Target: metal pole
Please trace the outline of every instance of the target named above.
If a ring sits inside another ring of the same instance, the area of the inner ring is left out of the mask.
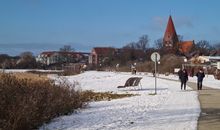
[[[157,65],[157,54],[155,54],[155,94],[157,94],[157,69],[156,71]]]
[[[5,73],[5,65],[6,67],[5,63],[3,63],[3,67],[2,72]]]

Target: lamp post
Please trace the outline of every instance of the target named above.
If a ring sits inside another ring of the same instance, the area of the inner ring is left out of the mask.
[[[185,63],[188,61],[186,60],[188,59],[184,58],[184,63],[182,65],[182,69],[186,68],[185,67]]]
[[[157,67],[158,75],[159,77],[159,69],[160,61],[158,61],[158,67],[157,65],[158,69]]]

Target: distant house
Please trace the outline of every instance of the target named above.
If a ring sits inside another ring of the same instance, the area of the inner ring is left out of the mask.
[[[206,68],[208,67],[209,69],[213,68],[217,68],[217,66],[220,62],[220,56],[195,56],[190,59],[189,60],[187,66],[194,67],[194,68],[197,67],[202,67]]]
[[[116,53],[116,51],[117,49],[110,47],[96,47],[94,48],[93,48],[89,57],[89,64],[97,65],[101,65],[112,58],[112,55],[113,57]]]
[[[198,65],[199,64],[210,63],[210,61],[209,56],[197,56],[193,57],[189,60],[191,64],[197,64]]]
[[[46,65],[49,65],[59,63],[76,63],[81,62],[88,63],[88,59],[89,53],[77,52],[69,52],[53,51],[46,51],[48,52],[43,52],[39,55],[36,57],[36,61]]]

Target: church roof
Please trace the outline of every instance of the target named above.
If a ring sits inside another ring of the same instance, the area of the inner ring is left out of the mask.
[[[177,35],[173,21],[171,16],[169,16],[169,18],[166,29],[164,36],[164,41],[170,41],[168,40],[175,38],[173,39],[178,38]]]
[[[188,52],[192,49],[194,42],[194,41],[183,41],[179,43],[179,51],[182,53],[190,53]]]

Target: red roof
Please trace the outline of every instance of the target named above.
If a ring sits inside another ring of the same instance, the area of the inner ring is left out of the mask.
[[[42,52],[41,55],[50,56],[56,52],[54,51],[45,51],[47,52]]]
[[[190,53],[188,52],[192,49],[194,42],[195,41],[182,41],[184,42],[180,42],[179,45],[179,51],[183,53]]]
[[[90,53],[78,52],[66,52],[62,51],[64,52],[60,51],[45,51],[47,52],[42,52],[41,55],[46,55],[47,57],[57,53],[58,54],[65,55],[69,55],[76,56],[77,54],[81,55],[88,54]]]

